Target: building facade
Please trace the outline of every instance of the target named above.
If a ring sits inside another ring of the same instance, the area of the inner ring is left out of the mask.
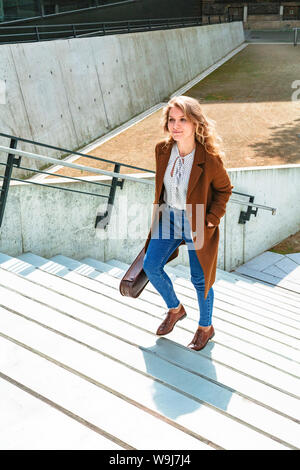
[[[0,0],[0,21],[13,21],[27,18],[42,17],[49,15],[60,15],[65,12],[69,12],[68,16],[71,20],[67,21],[69,23],[76,22],[72,20],[72,14],[80,19],[80,11],[82,9],[83,21],[87,21],[84,15],[84,10],[93,8],[93,14],[89,13],[90,21],[123,20],[138,19],[176,17],[183,16],[201,16],[202,0],[168,0],[137,0],[131,3],[125,0]]]

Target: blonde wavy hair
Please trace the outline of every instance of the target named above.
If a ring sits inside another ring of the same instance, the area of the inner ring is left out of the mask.
[[[186,118],[191,121],[196,125],[195,134],[195,139],[203,145],[206,151],[214,156],[218,156],[223,159],[225,157],[225,153],[221,148],[221,144],[223,143],[223,139],[219,136],[216,130],[216,121],[205,116],[198,100],[187,96],[181,95],[182,96],[177,96],[171,99],[163,109],[163,113],[161,122],[163,126],[164,131],[168,133],[168,122],[170,109],[176,106],[181,109]],[[166,143],[174,141],[171,135],[166,139]]]

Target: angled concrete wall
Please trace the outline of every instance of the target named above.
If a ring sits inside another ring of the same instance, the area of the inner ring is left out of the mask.
[[[9,134],[73,150],[79,149],[156,104],[167,99],[175,91],[244,42],[244,35],[242,22],[227,23],[161,31],[154,31],[83,39],[57,40],[49,42],[7,45],[0,46],[0,80],[5,82],[5,102],[0,102],[0,131]],[[19,148],[41,154],[40,147],[19,144]],[[43,150],[43,154],[59,157],[58,152]],[[0,145],[8,145],[8,140],[0,137]],[[23,166],[29,165],[27,159],[22,159]],[[36,167],[37,162],[32,161],[29,166]],[[0,153],[0,162],[4,160],[4,155]],[[0,167],[1,174],[4,168]]]

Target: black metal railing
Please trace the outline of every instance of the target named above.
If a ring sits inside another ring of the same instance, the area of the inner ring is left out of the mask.
[[[3,133],[0,133],[0,137],[10,138],[10,146],[6,163],[0,163],[5,166],[5,174],[0,176],[3,180],[0,196],[0,228],[2,223],[8,193],[10,184],[10,181],[19,181],[25,183],[66,191],[104,198],[108,199],[107,209],[102,213],[97,215],[95,223],[95,227],[105,229],[109,223],[117,187],[123,188],[124,181],[125,179],[154,185],[154,182],[142,180],[130,175],[124,175],[120,174],[120,170],[121,166],[150,173],[155,174],[155,171],[131,165],[77,152],[31,140],[18,137]],[[21,166],[22,152],[28,157],[33,156],[38,159],[46,161],[51,161],[62,166],[69,167],[105,175],[112,176],[111,184],[106,184],[75,177],[61,175],[61,174]],[[92,184],[109,188],[109,194],[101,194],[61,187],[29,180],[12,177],[12,170],[16,168],[34,172]],[[107,163],[113,164],[114,168],[113,172],[67,162],[51,158],[22,151],[16,151],[18,142],[28,143],[34,145],[56,150],[71,155],[75,155]],[[254,203],[254,196],[244,193],[236,191],[231,192],[237,194],[250,198],[248,201],[244,201],[231,199],[230,202],[236,203],[242,205],[247,205],[247,212],[241,210],[238,223],[243,224],[250,220],[251,214],[256,216],[259,208],[272,211],[273,216],[276,212],[276,208],[270,207]],[[16,159],[16,154],[19,155]],[[2,150],[0,145],[0,152]]]
[[[233,17],[229,15],[215,15],[212,17],[208,16],[204,23],[201,17],[191,17],[135,20],[100,22],[50,25],[34,25],[12,26],[0,25],[0,44],[5,44],[9,43],[46,41],[56,39],[64,39],[100,36],[141,32],[197,26],[235,21]]]
[[[54,176],[60,178],[83,182],[95,185],[109,188],[109,194],[101,194],[60,187],[48,184],[46,186],[55,189],[93,196],[104,198],[108,199],[107,210],[96,216],[95,227],[106,228],[109,222],[111,213],[111,209],[114,203],[115,195],[117,187],[123,188],[124,180],[120,174],[120,178],[116,174],[120,172],[121,166],[144,172],[154,173],[153,170],[143,168],[90,155],[88,155],[78,152],[26,139],[3,133],[0,133],[0,136],[10,139],[10,149],[16,149],[18,142],[26,143],[58,151],[70,155],[76,155],[98,161],[99,162],[108,163],[114,165],[113,172],[106,172],[106,171],[81,165],[71,164],[55,159],[56,163],[63,166],[67,166],[100,174],[114,173],[111,184],[97,182],[75,177],[61,175],[57,173],[49,172],[42,170],[21,166],[21,155],[17,159],[14,154],[9,152],[6,163],[0,163],[5,166],[5,174],[0,176],[3,182],[0,194],[0,227],[1,227],[8,193],[10,181],[17,181],[45,187],[45,184],[35,181],[12,177],[12,172],[14,168],[41,174]],[[54,160],[44,156],[45,160]],[[126,176],[127,179],[133,179],[135,178]]]

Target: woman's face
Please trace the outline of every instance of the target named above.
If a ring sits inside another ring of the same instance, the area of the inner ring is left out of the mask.
[[[182,110],[179,107],[175,106],[170,109],[169,113],[168,122],[168,129],[170,133],[175,141],[181,141],[190,140],[195,135],[195,131],[196,127],[194,123],[185,116]]]

